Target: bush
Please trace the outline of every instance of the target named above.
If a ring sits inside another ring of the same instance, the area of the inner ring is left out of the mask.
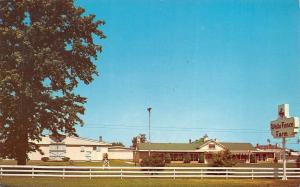
[[[156,155],[151,155],[150,159],[148,158],[143,159],[140,164],[143,167],[164,167],[165,165],[165,160],[163,156],[159,155],[154,154]]]
[[[169,153],[165,154],[165,163],[171,163],[171,157]]]
[[[49,161],[49,157],[43,157],[40,159],[44,162],[48,162]]]
[[[184,163],[190,163],[191,161],[191,155],[189,154],[185,154],[184,157]]]
[[[255,163],[256,162],[255,157],[254,155],[250,155],[250,163]]]
[[[62,160],[63,162],[67,162],[71,160],[70,159],[69,157],[63,157]]]
[[[214,155],[213,156],[213,160],[212,167],[231,167],[235,165],[237,163],[235,159],[232,154],[231,154],[229,150],[225,150],[225,151],[220,152]]]
[[[204,153],[200,153],[199,156],[199,161],[197,162],[201,163],[204,163],[205,162],[204,157]]]
[[[298,156],[298,158],[296,160],[296,164],[297,168],[300,168],[300,156]]]
[[[74,165],[74,161],[73,160],[69,160],[69,165]]]

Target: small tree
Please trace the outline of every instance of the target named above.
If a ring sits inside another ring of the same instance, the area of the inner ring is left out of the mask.
[[[227,150],[218,153],[214,155],[213,156],[213,161],[212,166],[215,167],[230,167],[235,165],[236,164],[236,160],[235,159],[228,149],[225,149]]]
[[[171,157],[169,153],[165,154],[165,163],[171,163]]]
[[[135,150],[136,149],[138,142],[138,138],[140,141],[139,143],[145,143],[147,141],[146,136],[145,134],[140,134],[139,136],[133,137],[132,142],[132,146]]]

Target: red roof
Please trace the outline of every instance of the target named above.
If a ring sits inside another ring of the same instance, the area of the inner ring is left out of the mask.
[[[278,144],[273,145],[271,144],[265,145],[261,145],[257,144],[255,148],[263,150],[270,149],[280,149],[282,148],[278,146]]]

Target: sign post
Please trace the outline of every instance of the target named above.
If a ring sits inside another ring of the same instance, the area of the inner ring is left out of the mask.
[[[277,120],[271,121],[270,127],[272,135],[275,138],[282,138],[283,166],[283,175],[282,180],[287,180],[286,173],[286,138],[290,138],[295,137],[296,133],[298,132],[299,124],[299,118],[297,117],[290,117],[289,114],[289,105],[287,104],[283,104],[278,106],[278,116]]]

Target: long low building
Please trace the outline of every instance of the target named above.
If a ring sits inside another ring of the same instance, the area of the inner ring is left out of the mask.
[[[99,140],[95,140],[91,139],[72,136],[68,137],[69,136],[53,136],[49,135],[41,138],[43,139],[38,142],[34,142],[39,146],[41,150],[44,154],[43,155],[37,151],[29,153],[28,156],[30,160],[40,160],[44,157],[48,157],[51,160],[62,160],[65,156],[75,161],[99,161],[103,160],[103,156],[107,154],[109,159],[116,159],[133,160],[133,151],[129,149],[122,147],[116,147],[109,143],[103,142],[101,137]]]
[[[189,154],[191,162],[199,162],[201,156],[204,163],[209,163],[215,153],[228,149],[234,156],[238,161],[246,163],[250,163],[250,159],[253,154],[254,157],[255,148],[249,143],[240,143],[218,142],[215,140],[208,140],[202,143],[196,142],[198,143],[141,143],[137,145],[137,148],[134,154],[134,158],[135,162],[138,162],[152,154],[157,154],[164,155],[169,154],[171,158],[171,162],[183,162],[185,155]]]

